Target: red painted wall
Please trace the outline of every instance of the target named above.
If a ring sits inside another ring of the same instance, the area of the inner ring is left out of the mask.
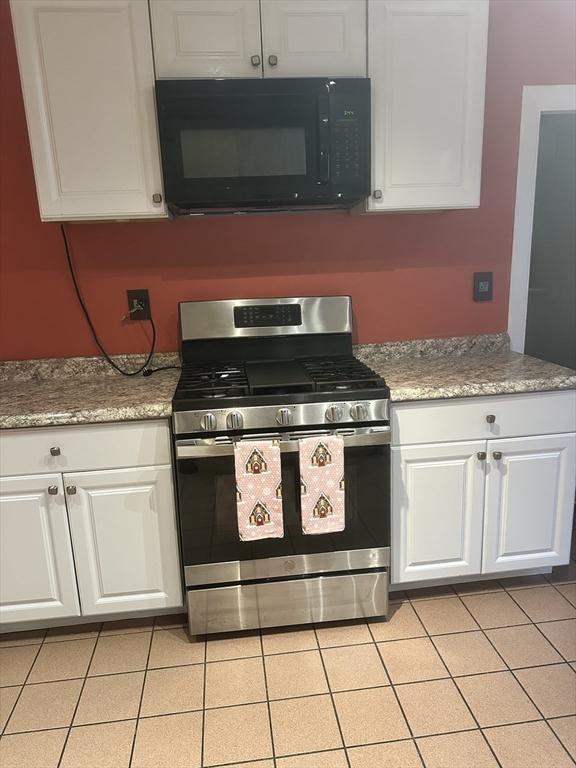
[[[506,329],[519,125],[522,84],[570,83],[576,79],[576,4],[571,0],[493,0],[491,7],[481,207],[477,210],[361,217],[338,214],[315,214],[212,218],[194,221],[78,224],[68,227],[83,292],[103,341],[111,352],[145,350],[148,340],[146,324],[122,322],[126,288],[148,287],[158,328],[159,350],[177,349],[176,309],[178,300],[351,293],[354,301],[357,339],[362,342],[497,332]],[[1,142],[0,303],[0,357],[4,359],[95,354],[96,350],[75,299],[68,275],[58,226],[39,221],[31,162],[7,0],[0,0]],[[494,271],[495,301],[476,304],[471,299],[473,271]]]

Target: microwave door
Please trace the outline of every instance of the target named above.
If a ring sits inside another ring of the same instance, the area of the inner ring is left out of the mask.
[[[213,83],[176,83],[173,87],[177,93],[170,99],[166,97],[159,106],[159,115],[166,198],[181,208],[233,207],[303,203],[324,197],[330,181],[330,132],[327,98],[320,105],[318,85],[314,89],[309,82],[288,88],[286,83],[273,82],[265,91],[254,89],[251,81],[246,87],[224,81]],[[177,90],[186,86],[188,94],[178,95]]]

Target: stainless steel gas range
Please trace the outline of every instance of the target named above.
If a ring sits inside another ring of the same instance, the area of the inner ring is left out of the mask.
[[[383,379],[353,356],[351,298],[338,296],[180,303],[179,310],[183,371],[172,403],[182,554],[191,634],[198,634],[386,615],[388,604],[388,574],[390,559],[390,454],[389,391]],[[239,539],[234,458],[235,442],[246,440],[280,441],[284,537],[245,541]],[[344,447],[345,527],[339,532],[307,535],[302,530],[300,498],[299,439],[314,436],[341,435]]]

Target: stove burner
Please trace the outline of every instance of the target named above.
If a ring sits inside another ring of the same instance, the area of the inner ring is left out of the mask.
[[[321,357],[303,359],[302,363],[308,375],[315,381],[316,391],[330,392],[335,390],[344,391],[356,389],[370,389],[383,386],[382,379],[363,363],[353,356]]]
[[[212,399],[216,398],[233,397],[249,394],[249,386],[243,364],[200,362],[188,362],[184,365],[178,387],[178,396],[187,397],[208,398]]]

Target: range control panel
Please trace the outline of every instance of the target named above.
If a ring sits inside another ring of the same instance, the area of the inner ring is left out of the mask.
[[[234,324],[236,328],[247,328],[281,326],[298,326],[302,324],[302,313],[300,304],[294,303],[290,304],[264,305],[246,305],[234,307]]]

